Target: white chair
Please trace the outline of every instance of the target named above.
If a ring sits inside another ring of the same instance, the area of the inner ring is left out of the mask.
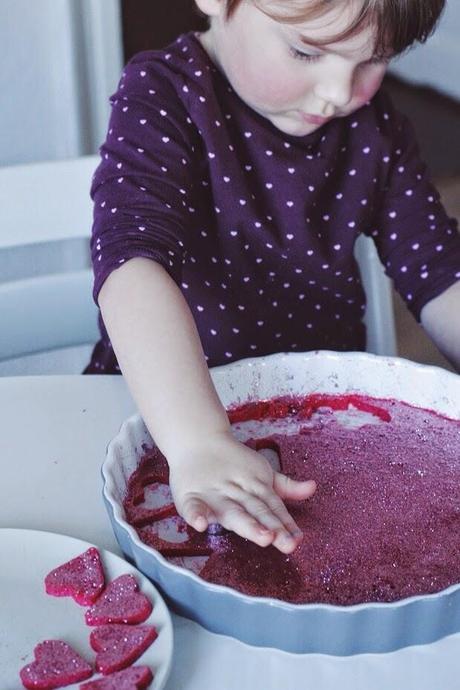
[[[97,155],[73,160],[0,168],[0,206],[2,213],[0,230],[0,375],[59,373],[80,373],[88,360],[91,348],[98,336],[96,320],[97,310],[91,297],[92,281],[89,258],[89,238],[92,219],[92,205],[89,193],[91,177],[98,163]],[[365,319],[368,331],[367,351],[383,355],[395,355],[397,351],[390,281],[385,277],[372,241],[363,237],[357,243],[356,254],[361,270],[368,301]]]
[[[91,178],[98,161],[97,155],[73,160],[0,168],[0,206],[2,213],[0,224],[0,375],[80,373],[87,362],[93,345],[98,338],[97,309],[92,299],[92,276],[89,257],[89,240],[92,218],[92,205],[89,193]]]

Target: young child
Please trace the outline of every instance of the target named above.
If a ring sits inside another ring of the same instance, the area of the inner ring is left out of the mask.
[[[378,90],[390,58],[431,34],[445,0],[196,0],[199,9],[210,18],[208,32],[182,36],[166,50],[139,53],[127,65],[114,98],[109,131],[92,189],[95,206],[92,252],[95,272],[94,295],[103,313],[102,339],[96,347],[87,373],[113,373],[122,371],[149,430],[170,464],[171,488],[179,513],[200,532],[217,522],[262,546],[272,544],[286,554],[294,550],[302,536],[282,500],[305,500],[315,492],[315,481],[296,482],[272,470],[263,457],[233,439],[225,412],[212,385],[207,368],[242,358],[284,351],[365,349],[363,318],[365,299],[352,249],[360,232],[373,237],[386,271],[410,308],[442,351],[460,368],[460,239],[455,223],[447,217],[418,154],[410,125]]]

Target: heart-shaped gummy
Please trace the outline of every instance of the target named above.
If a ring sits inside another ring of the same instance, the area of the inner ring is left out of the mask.
[[[96,659],[96,669],[105,675],[118,671],[132,664],[152,643],[157,638],[157,633],[154,627],[145,625],[131,626],[124,624],[108,624],[97,628],[91,632],[90,639],[91,647],[97,652]]]
[[[135,624],[144,622],[150,614],[153,608],[149,599],[141,592],[135,579],[132,575],[126,574],[120,576],[111,582],[93,606],[88,609],[85,614],[86,623],[91,626],[113,623],[122,623]]]
[[[96,548],[92,547],[85,552],[51,571],[45,578],[45,589],[48,594],[55,596],[71,596],[77,603],[87,606],[93,604],[104,589],[105,581],[104,574],[99,552]]]
[[[93,673],[91,666],[65,642],[58,640],[45,640],[37,645],[34,650],[35,661],[22,668],[20,672],[21,681],[26,688],[37,690],[48,690],[72,684],[89,678]]]
[[[80,686],[80,690],[144,690],[151,682],[153,678],[151,670],[146,666],[140,666],[136,667],[131,667],[115,673],[107,677],[86,683]]]

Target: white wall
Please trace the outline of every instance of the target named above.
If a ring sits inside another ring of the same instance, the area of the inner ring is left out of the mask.
[[[3,50],[0,65],[0,166],[35,161],[70,158],[94,152],[104,136],[109,110],[107,98],[115,89],[122,66],[121,35],[118,0],[0,0],[0,44]]]
[[[426,43],[411,50],[408,54],[394,62],[390,71],[397,76],[411,82],[432,87],[460,101],[460,0],[448,0],[446,9],[436,32]]]

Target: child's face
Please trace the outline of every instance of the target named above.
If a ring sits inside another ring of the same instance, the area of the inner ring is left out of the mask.
[[[214,60],[225,74],[236,92],[247,105],[266,118],[281,131],[292,135],[303,136],[313,132],[334,117],[344,117],[361,107],[377,92],[389,61],[375,59],[373,53],[373,32],[371,27],[365,28],[353,37],[318,48],[308,45],[308,38],[318,41],[338,34],[348,26],[359,6],[356,1],[334,3],[334,7],[326,14],[304,23],[287,24],[276,21],[264,13],[250,0],[244,0],[229,21],[225,19],[225,2],[221,0],[196,0],[202,9],[211,15],[211,27],[202,37],[203,43]],[[266,0],[258,5],[268,10],[278,11],[282,3]]]

